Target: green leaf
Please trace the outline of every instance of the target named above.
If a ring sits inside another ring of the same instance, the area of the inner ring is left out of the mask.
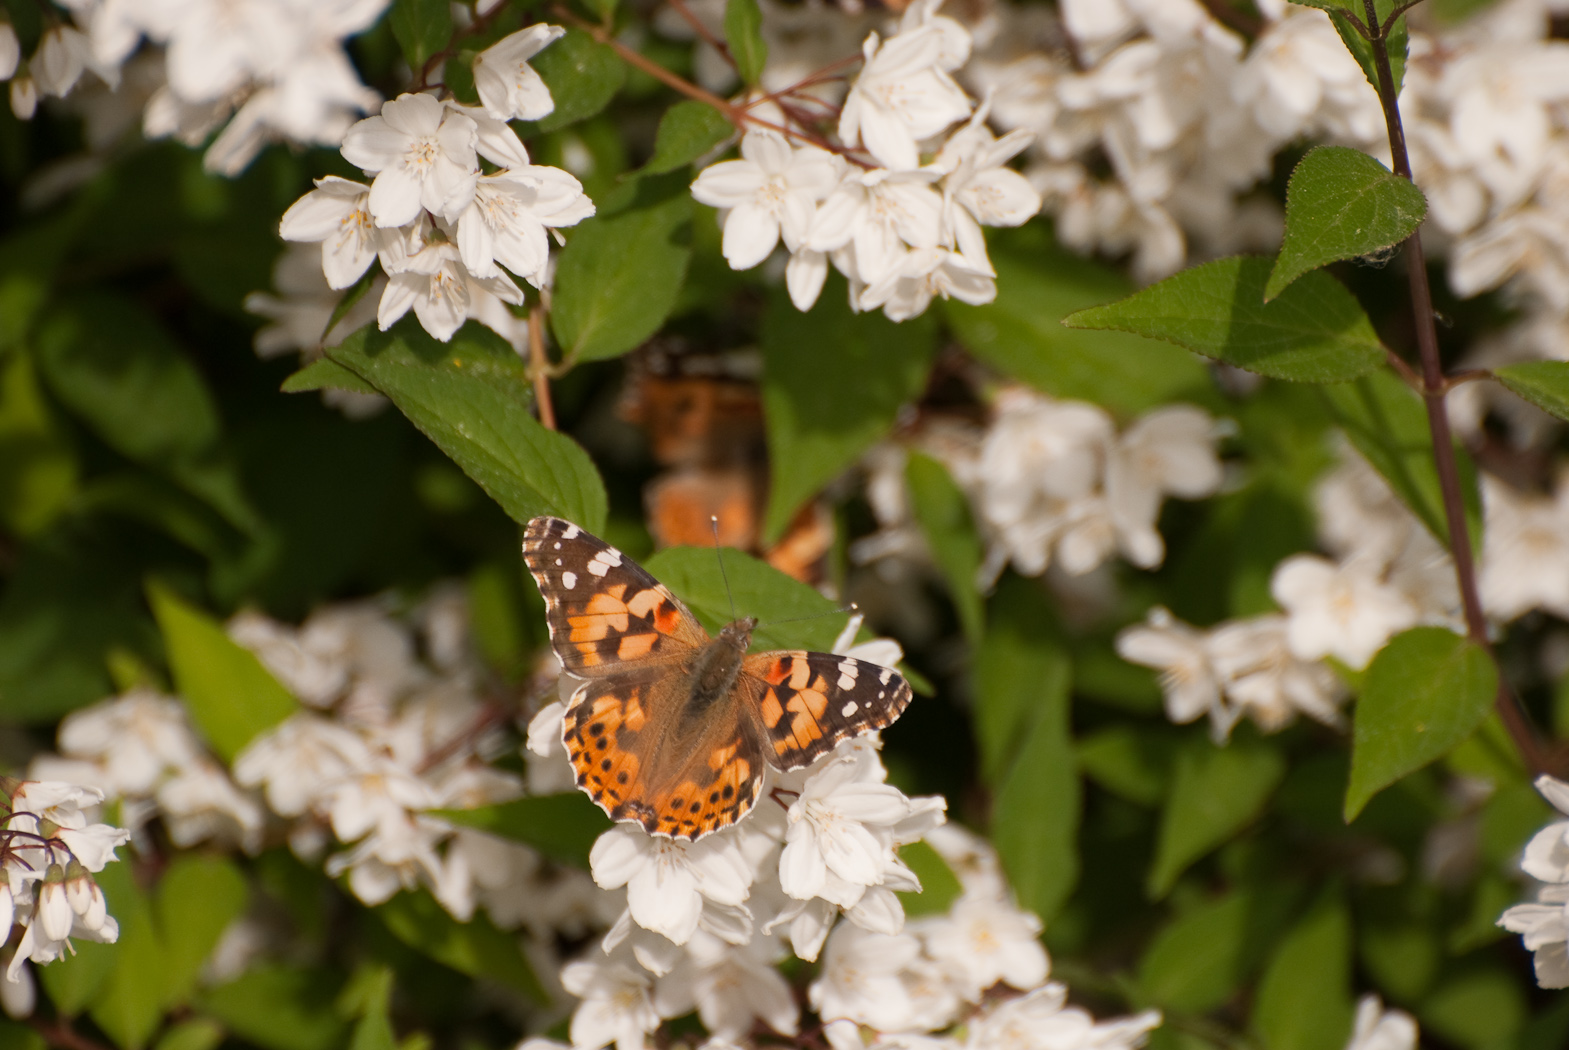
[[[982,559],[981,543],[970,514],[968,501],[940,461],[917,451],[910,451],[907,461],[905,475],[910,494],[913,517],[920,526],[937,565],[948,584],[966,638],[972,646],[979,642],[983,630],[984,614],[982,600],[977,587],[977,575]]]
[[[1348,824],[1377,792],[1452,750],[1479,727],[1492,708],[1498,685],[1497,670],[1489,654],[1479,645],[1442,627],[1416,627],[1393,638],[1373,660],[1355,709],[1351,771],[1343,812]]]
[[[684,279],[690,255],[692,201],[683,171],[629,182],[593,217],[572,230],[567,246],[560,252],[555,273],[550,321],[558,344],[568,361],[581,362],[618,356],[638,346],[658,331],[674,307]]]
[[[78,485],[77,461],[44,400],[29,356],[19,352],[0,356],[0,526],[17,536],[28,537],[45,529],[70,501]]]
[[[1347,49],[1358,63],[1376,93],[1380,90],[1372,44],[1359,31],[1347,15],[1348,11],[1365,26],[1367,21],[1364,6],[1359,3],[1341,2],[1337,0],[1306,0],[1310,5],[1329,11],[1330,18]],[[1403,83],[1403,73],[1409,50],[1409,34],[1405,16],[1401,16],[1392,27],[1386,45],[1389,57],[1395,96],[1399,96]],[[1393,0],[1378,0],[1376,8],[1381,24],[1394,9]]]
[[[981,744],[983,775],[995,788],[990,835],[1020,904],[1050,923],[1070,894],[1079,876],[1078,832],[1081,794],[1070,729],[1071,668],[1066,652],[1041,630],[1043,597],[1033,585],[1019,581],[992,601],[992,620],[978,653],[975,672],[976,730]]]
[[[613,48],[596,42],[589,33],[577,28],[569,28],[563,36],[530,60],[530,64],[549,88],[555,104],[553,111],[534,125],[540,132],[550,132],[592,117],[606,107],[626,80],[626,66]]]
[[[1265,297],[1271,299],[1304,273],[1336,261],[1375,254],[1402,241],[1418,228],[1426,213],[1425,196],[1410,180],[1394,175],[1376,159],[1354,148],[1321,147],[1311,150],[1296,166],[1289,181],[1284,241],[1266,285]]]
[[[267,1050],[341,1050],[348,1035],[347,1026],[333,1007],[343,978],[340,970],[325,968],[314,970],[298,969],[267,962],[257,962],[234,981],[203,991],[198,1000],[199,1009],[220,1021],[239,1038]]]
[[[561,794],[523,798],[479,808],[437,810],[434,814],[455,823],[478,829],[503,838],[526,843],[553,860],[586,870],[590,851],[598,836],[612,827],[612,822],[583,792],[575,790]]]
[[[1122,414],[1135,414],[1192,392],[1210,390],[1211,382],[1203,361],[1164,343],[1112,331],[1090,332],[1063,328],[1062,319],[1074,311],[1129,294],[1134,286],[1113,269],[1068,253],[1032,230],[1012,231],[991,248],[991,259],[997,274],[997,300],[985,306],[970,306],[951,299],[943,303],[944,313],[962,343],[979,358],[1008,375],[1052,396],[1089,400]]]
[[[251,652],[229,638],[222,625],[154,581],[147,586],[148,599],[161,630],[177,692],[184,698],[193,721],[219,756],[229,762],[256,736],[280,723],[298,710],[300,705]]]
[[[1493,377],[1516,394],[1559,419],[1569,419],[1569,362],[1557,361],[1531,361],[1493,369]]]
[[[1062,322],[1070,328],[1114,329],[1169,341],[1227,364],[1273,378],[1313,383],[1339,383],[1368,374],[1385,360],[1385,351],[1356,299],[1330,275],[1318,271],[1304,275],[1268,303],[1263,296],[1271,261],[1261,257],[1234,257],[1192,267],[1118,302],[1073,313]]]
[[[1496,1047],[1508,1047],[1525,1020],[1528,1007],[1523,984],[1514,972],[1496,965],[1484,968],[1474,968],[1456,975],[1438,985],[1418,1007],[1416,1012],[1423,1030],[1451,1045],[1469,1050],[1491,1050]]]
[[[907,917],[946,914],[964,890],[960,881],[944,858],[926,842],[919,840],[897,848],[899,857],[921,882],[920,892],[898,892]]]
[[[1140,990],[1151,1003],[1170,1010],[1195,1014],[1205,1013],[1229,999],[1258,964],[1269,944],[1289,916],[1294,895],[1284,889],[1247,889],[1192,907],[1172,921],[1156,935],[1139,963],[1137,979]]]
[[[110,865],[96,876],[109,908],[119,925],[119,936],[112,950],[114,964],[89,1007],[90,1016],[121,1050],[134,1050],[146,1046],[162,1019],[164,1004],[166,954],[148,898],[135,886],[127,862]]]
[[[543,428],[531,413],[532,394],[516,354],[495,333],[472,322],[464,326],[449,344],[440,344],[410,319],[383,333],[366,328],[328,351],[330,359],[360,375],[388,398],[520,524],[542,513],[558,514],[594,531],[605,521],[607,499],[601,479],[586,452],[568,436]]]
[[[349,1042],[349,1050],[397,1050],[397,1042],[389,1014],[389,1006],[393,983],[393,975],[390,969],[378,967],[368,973],[357,1010],[359,1017]]]
[[[1426,411],[1422,399],[1390,371],[1380,371],[1357,382],[1323,390],[1337,422],[1359,452],[1363,455],[1442,545],[1449,546],[1447,524]],[[1455,450],[1469,534],[1474,550],[1480,550],[1482,518],[1475,468],[1465,450],[1456,443]]]
[[[1255,996],[1251,1022],[1266,1050],[1341,1050],[1352,1030],[1351,965],[1351,918],[1338,892],[1327,893],[1284,937],[1264,971]]]
[[[1425,994],[1437,975],[1443,959],[1443,951],[1436,933],[1427,922],[1417,919],[1390,921],[1382,916],[1358,924],[1358,954],[1363,967],[1379,989],[1397,1001],[1415,1001]]]
[[[235,467],[219,445],[220,427],[216,406],[200,374],[146,310],[131,300],[106,292],[85,292],[53,304],[37,335],[36,349],[39,368],[58,400],[95,430],[106,443],[127,458],[157,470],[214,507],[236,528],[253,533],[260,529],[259,519],[242,492]]]
[[[1167,797],[1177,752],[1178,736],[1169,730],[1132,725],[1116,725],[1079,739],[1077,747],[1078,762],[1086,775],[1108,791],[1141,806],[1155,808]]]
[[[811,311],[802,314],[781,289],[771,296],[762,323],[763,401],[770,462],[790,467],[773,471],[764,526],[765,541],[772,542],[782,535],[801,505],[891,431],[900,408],[923,391],[936,345],[936,328],[928,316],[897,324],[874,312],[852,313],[842,284],[836,277],[828,285]]]
[[[845,623],[843,610],[809,585],[793,578],[762,561],[734,549],[679,547],[663,550],[647,560],[644,567],[682,599],[710,630],[715,630],[739,616],[754,615],[761,619],[752,643],[754,648],[801,648],[828,652]]]
[[[519,938],[496,928],[483,914],[477,914],[466,923],[456,920],[424,890],[402,893],[371,910],[397,938],[416,950],[461,973],[496,981],[522,992],[539,1004],[549,999],[522,953]]]
[[[731,57],[735,62],[739,76],[746,85],[757,85],[767,59],[768,49],[762,37],[762,15],[757,0],[727,0],[724,18],[725,39]]]
[[[163,1033],[155,1045],[156,1050],[215,1050],[224,1039],[225,1033],[222,1026],[215,1021],[207,1018],[193,1018],[171,1026]]]
[[[702,102],[688,100],[674,103],[662,117],[657,131],[653,156],[640,170],[640,174],[665,174],[685,167],[715,148],[735,133],[735,129],[724,115],[712,106]]]
[[[158,882],[155,900],[155,915],[163,944],[164,1008],[183,1006],[194,989],[201,970],[229,925],[243,914],[250,894],[245,879],[234,863],[218,855],[177,854]]]
[[[282,392],[291,393],[306,392],[327,389],[336,389],[367,394],[378,394],[376,387],[362,378],[358,374],[326,357],[314,361],[287,377],[280,388]]]
[[[430,58],[447,47],[452,37],[453,29],[450,4],[445,0],[394,0],[388,20],[393,33],[411,70],[418,75]]]
[[[1154,861],[1148,874],[1147,891],[1152,898],[1163,897],[1192,863],[1242,831],[1260,816],[1286,771],[1285,759],[1275,747],[1238,736],[1223,748],[1195,738],[1177,757],[1172,786],[1162,815]]]

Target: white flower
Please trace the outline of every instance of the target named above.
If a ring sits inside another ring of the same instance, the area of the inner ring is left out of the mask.
[[[1132,563],[1142,568],[1156,568],[1164,558],[1164,542],[1155,527],[1164,496],[1171,495],[1190,500],[1209,496],[1219,489],[1223,471],[1214,446],[1221,430],[1210,415],[1192,405],[1168,405],[1145,414],[1118,437],[1108,453],[1104,484],[1108,508],[1119,546]]]
[[[1376,994],[1367,994],[1359,1001],[1352,1036],[1345,1050],[1417,1050],[1418,1025],[1409,1013],[1396,1009],[1385,1009],[1381,1000]]]
[[[24,121],[32,119],[37,107],[38,97],[37,84],[29,74],[13,78],[10,83],[9,96],[10,105],[14,115],[19,119]]]
[[[478,179],[472,201],[458,219],[457,244],[465,267],[476,278],[502,277],[497,262],[536,287],[544,286],[548,260],[548,228],[571,226],[596,213],[579,180],[561,169],[533,165],[509,169]]]
[[[1000,981],[1024,991],[1044,983],[1049,970],[1049,959],[1039,940],[1042,924],[1036,916],[994,896],[982,893],[965,893],[953,905],[948,915],[923,921],[915,932],[922,938],[928,953],[948,972],[959,991],[967,1000],[979,1002],[985,991]]]
[[[204,753],[189,724],[181,702],[146,689],[138,689],[69,714],[62,722],[56,738],[63,755],[95,761],[103,771],[102,782],[107,790],[116,796],[143,796],[151,793],[165,775],[196,761]]]
[[[329,288],[346,289],[359,279],[375,259],[385,240],[372,219],[369,205],[370,187],[334,176],[316,180],[316,188],[293,204],[283,215],[278,232],[286,241],[321,242],[321,263]]]
[[[840,924],[828,939],[821,972],[809,989],[810,1002],[825,1022],[844,1019],[886,1030],[898,1030],[908,1027],[916,1007],[900,974],[920,957],[920,942],[909,934],[891,935],[869,933],[852,924]]]
[[[982,305],[996,299],[996,286],[989,267],[969,256],[941,248],[923,248],[907,252],[899,264],[879,281],[868,285],[855,303],[861,311],[882,308],[889,319],[898,322],[918,316],[924,312],[934,298],[955,299],[973,305]]]
[[[483,294],[489,294],[505,303],[520,304],[525,300],[523,293],[512,280],[499,270],[489,277],[475,277],[464,267],[458,247],[448,242],[432,242],[402,259],[392,273],[378,308],[377,323],[384,332],[412,308],[425,330],[443,342],[448,341],[468,317]]]
[[[619,962],[594,960],[570,963],[561,970],[561,983],[566,990],[581,999],[572,1016],[570,1031],[571,1042],[575,1050],[597,1050],[613,1042],[619,1050],[641,1050],[647,1045],[646,1036],[659,1026],[660,1019],[650,1000],[651,982],[648,977]]]
[[[1004,166],[1008,161],[1025,149],[1034,137],[1032,133],[1018,129],[997,140],[985,124],[990,108],[988,99],[963,128],[953,134],[938,153],[933,165],[947,172],[943,179],[944,217],[947,233],[959,251],[977,266],[991,270],[981,226],[1019,226],[1041,210],[1042,196],[1024,176]]]
[[[947,28],[929,24],[901,32],[881,43],[876,33],[869,34],[863,46],[864,65],[842,108],[838,129],[840,139],[850,145],[862,144],[885,167],[899,171],[919,167],[919,141],[934,136],[972,112],[969,99],[943,68],[945,46],[951,46]]]
[[[1191,722],[1208,713],[1225,723],[1225,715],[1220,713],[1221,701],[1219,683],[1209,660],[1207,635],[1174,618],[1163,606],[1150,609],[1145,624],[1132,626],[1121,631],[1116,638],[1116,650],[1124,660],[1158,670],[1168,718],[1179,725]]]
[[[1160,1011],[1151,1010],[1132,1016],[1099,1023],[1083,1009],[1065,1006],[1066,989],[1061,983],[1050,983],[1025,996],[997,1003],[971,1023],[968,1044],[969,1050],[1129,1050],[1144,1045],[1149,1031],[1161,1024]]]
[[[847,257],[835,256],[835,264],[852,279],[852,296],[860,292],[854,283],[873,284],[898,271],[909,248],[938,248],[941,238],[943,200],[932,184],[941,174],[935,170],[895,171],[878,169],[847,174],[817,209],[805,246],[815,253],[833,253],[846,248],[853,249]],[[817,262],[825,267],[826,259]]]
[[[16,73],[21,57],[20,44],[14,28],[9,20],[0,21],[0,81],[8,80]]]
[[[690,187],[695,200],[724,210],[722,250],[732,269],[743,270],[758,264],[771,253],[782,235],[787,249],[796,253],[805,242],[818,203],[832,192],[839,181],[844,164],[827,151],[809,146],[793,149],[783,135],[770,130],[752,130],[741,138],[741,159],[714,164],[704,169]]]
[[[64,96],[72,90],[86,68],[92,56],[87,39],[80,31],[69,26],[56,25],[44,32],[29,66],[30,71],[40,94],[47,96]]]
[[[1547,883],[1569,883],[1569,819],[1551,823],[1535,835],[1526,846],[1520,867],[1533,878]],[[1569,817],[1569,784],[1544,774],[1535,781],[1536,789],[1562,814]]]
[[[1537,902],[1516,905],[1506,909],[1496,924],[1522,936],[1524,947],[1534,953],[1534,964],[1538,984],[1545,988],[1569,988],[1569,934],[1569,886],[1556,884],[1545,887],[1540,893]]]
[[[1419,611],[1407,595],[1383,580],[1376,567],[1356,558],[1337,565],[1317,555],[1301,554],[1290,557],[1278,564],[1271,577],[1271,593],[1288,615],[1287,638],[1293,655],[1307,661],[1331,655],[1353,669],[1363,669],[1391,636],[1419,622]]]
[[[476,90],[486,110],[495,118],[506,121],[515,119],[538,120],[552,112],[555,104],[548,88],[527,61],[566,32],[562,27],[539,23],[508,35],[476,56],[473,63],[473,77]]]
[[[1333,727],[1343,723],[1338,705],[1345,691],[1332,671],[1318,662],[1300,660],[1293,655],[1286,641],[1287,625],[1284,616],[1268,615],[1242,621],[1234,621],[1216,628],[1210,638],[1210,660],[1237,715],[1246,713],[1267,733],[1288,725],[1299,712]]]
[[[376,173],[367,204],[377,226],[398,228],[414,221],[422,209],[452,221],[469,205],[479,172],[476,149],[479,129],[473,120],[426,94],[406,94],[384,104],[381,113],[358,122],[346,133],[341,150],[345,158],[368,173]]]
[[[1484,476],[1482,489],[1485,518],[1479,583],[1484,610],[1495,619],[1506,623],[1537,607],[1569,620],[1569,483],[1560,481],[1552,497],[1524,495],[1490,476]]]
[[[680,1016],[695,1011],[713,1039],[738,1045],[751,1034],[758,1020],[781,1035],[796,1035],[800,1014],[788,983],[774,965],[775,943],[771,938],[758,938],[747,946],[737,947],[705,934],[693,940],[681,964],[657,983],[654,1001],[657,1012],[664,1016]]]
[[[647,834],[639,828],[622,825],[600,835],[590,854],[590,867],[596,883],[606,890],[626,886],[630,915],[641,927],[662,934],[676,944],[685,944],[697,930],[705,899],[724,905],[740,906],[747,899],[752,871],[737,847],[737,836],[720,833],[692,843]]]
[[[833,758],[809,778],[787,813],[786,844],[779,861],[780,882],[787,895],[801,900],[822,896],[843,907],[850,907],[860,900],[866,888],[882,883],[893,847],[893,828],[910,814],[909,800],[893,786],[867,781],[873,760],[869,752]]]
[[[255,738],[236,758],[233,765],[234,780],[246,787],[264,787],[268,805],[282,817],[298,817],[325,798],[328,790],[371,764],[371,752],[360,736],[334,721],[303,712],[290,717],[274,729]]]

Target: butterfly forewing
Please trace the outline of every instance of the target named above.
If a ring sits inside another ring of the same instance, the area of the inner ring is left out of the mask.
[[[755,698],[755,710],[769,749],[768,762],[785,771],[806,766],[845,739],[885,727],[898,718],[912,698],[908,681],[890,668],[834,654],[800,651],[778,651],[755,654],[744,661],[743,673]]]
[[[663,585],[619,551],[566,520],[539,516],[528,524],[523,543],[524,558],[546,602],[546,615],[553,647],[567,672],[586,678],[615,673],[632,663],[670,661],[708,642],[708,636],[689,611]]]

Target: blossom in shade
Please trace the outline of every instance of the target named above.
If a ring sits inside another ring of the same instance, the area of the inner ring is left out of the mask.
[[[499,120],[538,120],[554,111],[554,102],[548,87],[528,62],[544,48],[565,34],[562,27],[539,23],[510,34],[477,55],[473,63],[474,86],[486,111]]]
[[[647,1044],[646,1037],[658,1027],[660,1019],[651,1002],[652,979],[631,966],[614,960],[595,959],[570,963],[561,970],[562,987],[582,1000],[573,1012],[570,1027],[571,1044],[577,1050],[598,1050],[612,1043],[620,1050],[642,1050]]]
[[[892,170],[909,170],[920,166],[919,143],[971,115],[970,100],[944,69],[945,45],[949,44],[947,28],[928,24],[899,32],[883,42],[876,33],[869,34],[863,46],[864,65],[843,106],[838,127],[839,136],[846,144],[863,145],[881,164]]]
[[[1351,1037],[1346,1046],[1346,1050],[1417,1050],[1418,1027],[1414,1017],[1402,1010],[1385,1008],[1379,995],[1369,994],[1362,997],[1358,1004]]]
[[[725,905],[742,905],[748,895],[752,872],[738,849],[737,834],[716,834],[692,843],[648,834],[640,828],[622,825],[605,832],[595,843],[590,855],[590,867],[597,884],[607,889],[625,886],[632,919],[641,927],[663,935],[676,944],[685,944],[695,934],[706,899]]]
[[[474,121],[426,94],[405,94],[383,106],[380,114],[360,120],[346,133],[341,150],[345,158],[368,173],[375,174],[368,200],[368,209],[378,227],[400,227],[416,220],[421,209],[453,220],[470,204],[478,174],[476,158],[478,130]]]
[[[757,265],[772,252],[782,237],[788,251],[797,252],[805,241],[818,204],[838,185],[844,163],[827,151],[812,146],[792,147],[784,136],[771,130],[751,130],[741,139],[741,158],[706,167],[690,187],[697,201],[724,210],[722,250],[732,269],[742,270]]]
[[[1293,655],[1307,661],[1331,655],[1353,669],[1363,669],[1391,636],[1419,622],[1421,612],[1407,595],[1383,579],[1378,567],[1364,560],[1352,559],[1337,565],[1317,555],[1294,555],[1278,564],[1271,579],[1271,593],[1288,615],[1287,638]]]
[[[283,215],[279,231],[284,240],[303,242],[321,242],[321,264],[330,288],[342,289],[353,285],[375,260],[383,238],[372,218],[369,206],[370,187],[334,175],[316,181],[316,188],[293,204]]]
[[[465,266],[474,277],[483,279],[501,276],[497,263],[539,288],[545,283],[549,247],[548,229],[571,226],[593,215],[596,209],[575,177],[558,168],[528,165],[479,178],[472,200],[457,221],[457,246]]]

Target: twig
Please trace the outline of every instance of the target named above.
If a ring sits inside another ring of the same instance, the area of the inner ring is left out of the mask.
[[[497,3],[491,10],[477,17],[467,26],[453,34],[445,48],[432,54],[421,67],[410,89],[416,92],[426,89],[429,85],[432,74],[458,53],[460,41],[485,31],[509,6],[505,3]]]
[[[690,9],[683,0],[668,0],[669,5],[691,26],[700,39],[718,52],[732,68],[736,68],[736,63],[727,43],[716,38],[702,21]]]
[[[1421,360],[1422,393],[1445,513],[1450,548],[1463,605],[1468,637],[1492,654],[1479,592],[1451,432],[1444,402],[1448,386],[1440,359],[1431,292],[1419,231],[1414,231],[1404,243],[1417,345]],[[1411,180],[1411,170],[1384,29],[1369,37],[1379,81],[1379,94],[1387,125],[1395,174]],[[1500,672],[1495,708],[1525,762],[1535,773],[1547,772],[1551,763],[1511,689]],[[1363,0],[1369,25],[1380,26],[1373,0]]]
[[[106,1046],[77,1032],[64,1019],[50,1020],[35,1016],[27,1018],[27,1023],[42,1036],[49,1045],[66,1050],[110,1050]]]
[[[528,328],[530,355],[530,368],[537,407],[541,424],[551,431],[557,427],[549,385],[550,369],[545,350],[543,326],[543,306],[537,304],[530,309],[528,320]]]

